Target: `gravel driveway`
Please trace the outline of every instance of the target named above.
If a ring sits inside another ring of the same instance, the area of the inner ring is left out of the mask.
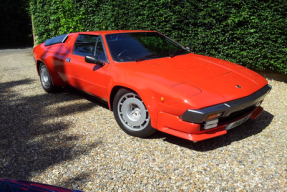
[[[120,129],[107,105],[96,100],[71,88],[67,88],[60,93],[54,94],[47,94],[42,88],[33,63],[32,53],[15,53],[8,55],[0,55],[0,177],[26,180],[88,191],[187,191],[287,191],[286,165],[287,137],[287,83],[270,80],[268,81],[274,87],[263,103],[264,110],[257,120],[249,120],[242,125],[229,131],[227,135],[196,143],[159,132],[146,139],[135,138],[126,134]]]

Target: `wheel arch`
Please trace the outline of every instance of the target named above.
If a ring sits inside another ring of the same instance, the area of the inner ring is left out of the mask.
[[[113,105],[114,99],[116,94],[121,88],[126,89],[139,95],[143,101],[146,107],[149,112],[151,120],[151,123],[152,127],[157,129],[158,113],[158,106],[156,102],[153,100],[154,96],[150,90],[138,90],[134,88],[129,87],[120,85],[115,85],[111,90],[109,98],[109,102],[108,102],[110,111],[113,111]]]
[[[51,69],[44,61],[40,60],[36,60],[36,67],[38,75],[39,77],[40,73],[39,68],[42,62],[45,65],[51,77],[51,78],[53,85],[58,86],[65,86],[67,85],[60,77],[56,72],[55,69]]]
[[[124,89],[126,89],[139,95],[140,94],[136,93],[138,92],[130,88],[123,86],[117,85],[113,87],[110,94],[109,99],[109,108],[112,112],[113,110],[113,106],[112,108],[113,104],[114,98],[116,94],[119,90],[123,88]]]
[[[43,61],[39,60],[37,60],[36,63],[36,67],[38,75],[39,76],[40,75],[39,72],[39,68],[41,63],[45,63]]]

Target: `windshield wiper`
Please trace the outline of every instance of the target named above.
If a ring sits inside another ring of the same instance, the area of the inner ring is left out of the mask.
[[[179,49],[174,51],[170,54],[170,58],[174,57],[176,55],[187,51],[184,49]]]
[[[166,55],[168,54],[160,53],[151,53],[153,54],[149,54],[145,56],[135,60],[137,62],[149,57],[159,56]]]

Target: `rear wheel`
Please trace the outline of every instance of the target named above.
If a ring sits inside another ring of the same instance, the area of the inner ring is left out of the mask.
[[[115,98],[113,104],[113,110],[115,118],[117,122],[121,128],[123,130],[130,135],[138,137],[145,137],[149,136],[155,132],[156,132],[156,129],[152,128],[151,125],[149,113],[139,95],[126,89],[120,89],[115,96]]]
[[[47,69],[47,68],[44,63],[41,63],[39,67],[39,72],[41,84],[43,88],[46,92],[51,93],[56,92],[58,87],[53,85],[50,74],[49,73]]]

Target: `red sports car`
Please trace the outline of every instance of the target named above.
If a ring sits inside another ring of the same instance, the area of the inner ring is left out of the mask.
[[[186,139],[193,141],[199,141],[226,134],[228,130],[241,124],[250,118],[254,119],[264,110],[260,105],[271,89],[264,77],[240,65],[214,58],[190,53],[189,47],[184,47],[161,33],[153,31],[131,30],[113,31],[78,32],[63,35],[50,39],[34,48],[33,52],[38,73],[44,90],[49,93],[56,91],[58,87],[70,85],[106,101],[113,112],[116,120],[120,127],[128,134],[139,137],[146,137],[152,134],[157,130]]]

